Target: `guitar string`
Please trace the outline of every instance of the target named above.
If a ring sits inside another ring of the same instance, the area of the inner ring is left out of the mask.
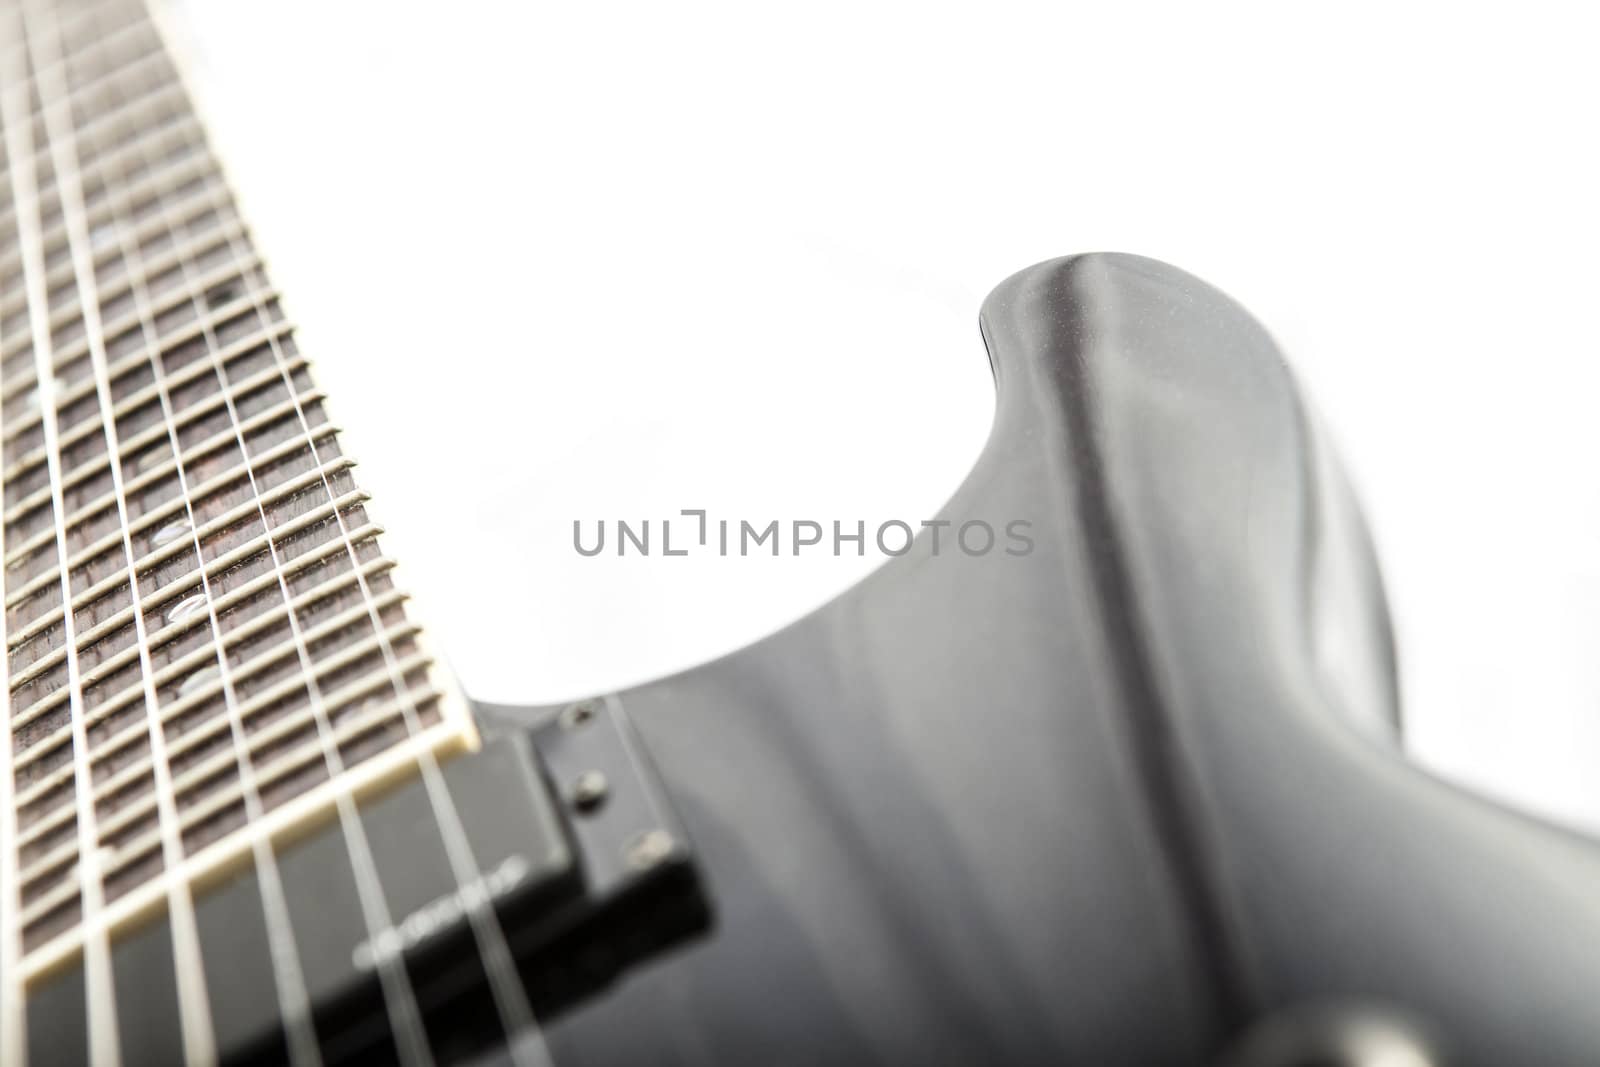
[[[6,723],[5,737],[0,740],[0,843],[0,921],[0,1063],[26,1066],[26,1018],[23,983],[20,973],[21,945],[21,888],[19,883],[20,853],[17,813],[14,806],[15,789],[9,657],[0,650],[0,700]],[[7,96],[21,82],[12,76],[10,59],[18,35],[9,32],[1,37],[8,59],[0,62],[0,73]],[[11,196],[14,235],[19,232],[22,204],[6,183]],[[0,564],[0,605],[9,599],[6,582],[8,569]],[[6,557],[6,523],[0,520],[0,562]],[[10,161],[12,136],[4,137],[8,173],[15,173]],[[5,466],[0,465],[0,499],[4,499]],[[9,115],[14,109],[0,106],[0,112]],[[6,323],[0,319],[0,337]],[[3,122],[9,132],[11,122]]]
[[[416,757],[426,793],[456,883],[457,897],[464,904],[475,946],[484,969],[513,1061],[523,1067],[537,1067],[553,1063],[515,967],[503,928],[484,887],[483,876],[434,752],[426,747]],[[383,626],[379,611],[341,511],[335,506],[332,515],[355,571],[356,579],[400,706],[408,738],[416,737],[423,729],[417,712],[415,695],[404,676],[388,629]],[[299,401],[295,399],[296,413],[330,504],[338,500]],[[268,341],[285,381],[290,381],[290,369],[276,333]],[[229,240],[236,258],[240,253],[239,243]],[[266,312],[257,298],[258,311]]]
[[[341,792],[335,802],[370,944],[378,944],[382,932],[392,928],[392,920],[364,828],[352,796]],[[379,953],[376,970],[385,1006],[396,1041],[396,1050],[404,1064],[425,1067],[433,1063],[414,990],[402,960]],[[266,510],[258,506],[266,543],[284,600],[289,606],[286,618],[304,675],[307,693],[323,746],[330,781],[344,772],[344,764],[295,609]],[[222,392],[252,495],[259,503],[261,495],[254,468],[231,393],[224,387]],[[209,320],[204,327],[205,344],[221,387],[229,380],[218,355],[220,348]],[[180,260],[179,267],[198,315],[204,317],[204,305],[195,284],[193,264]],[[179,78],[193,102],[193,87],[188,85],[165,32],[161,32]],[[285,378],[286,388],[293,395],[293,381]],[[165,29],[157,18],[151,21],[160,32]],[[216,202],[230,202],[221,195],[213,195]]]
[[[441,820],[441,834],[447,841],[465,847],[466,857],[464,863],[461,848],[453,848],[451,857],[458,883],[470,905],[469,909],[476,921],[474,932],[480,943],[480,950],[487,953],[491,959],[484,962],[493,982],[497,979],[496,999],[510,1034],[526,1034],[532,1023],[523,991],[513,976],[511,983],[514,992],[507,993],[505,975],[508,971],[514,976],[509,964],[509,951],[504,944],[503,935],[492,909],[484,906],[483,893],[471,891],[481,884],[475,871],[465,865],[471,861],[470,849],[452,803],[448,810],[440,802],[436,789],[444,786],[442,778],[438,776],[437,762],[429,752],[425,762],[433,764],[431,768],[424,766],[424,772],[431,780],[430,799],[434,804],[437,818]],[[416,732],[415,707],[407,707],[408,733]],[[397,666],[391,646],[386,651],[386,660],[393,674]],[[363,595],[371,610],[371,595],[363,576],[358,571],[363,589]],[[341,533],[353,558],[353,548],[341,518]],[[494,927],[491,933],[485,933],[483,919],[486,912]],[[396,682],[397,692],[409,695],[402,678]],[[503,965],[496,968],[490,961],[497,953]],[[499,941],[498,954],[495,946],[482,944],[492,938]],[[275,354],[282,365],[282,354],[274,343]],[[520,1013],[514,1007],[519,1000],[524,1007]],[[518,1015],[524,1016],[521,1026],[515,1025]],[[297,411],[304,427],[304,411]],[[517,1044],[519,1049],[527,1049],[527,1042]],[[450,804],[446,791],[444,804]],[[331,485],[327,485],[331,497]]]
[[[235,421],[237,421],[237,416],[235,416]]]
[[[42,256],[40,209],[35,168],[29,70],[36,69],[22,11],[12,10],[7,21],[13,32],[7,36],[21,46],[5,50],[3,75],[4,120],[31,330],[38,402],[52,494],[53,521],[63,604],[71,605],[61,472],[62,458],[59,446],[48,305]],[[63,632],[73,738],[74,794],[77,818],[80,923],[85,926],[83,957],[88,1050],[92,1067],[116,1067],[121,1061],[116,1002],[110,964],[109,934],[95,922],[103,905],[104,883],[98,854],[92,779],[77,651],[74,612],[63,610]]]
[[[26,1045],[26,1016],[20,972],[21,946],[21,888],[19,883],[20,853],[17,813],[14,806],[13,729],[8,643],[0,640],[0,707],[4,710],[5,734],[0,740],[0,897],[0,995],[0,1064],[14,1064],[25,1067]],[[0,606],[9,600],[6,579],[9,571],[3,562],[6,557],[6,523],[0,515]],[[7,62],[0,62],[0,73],[6,87],[14,84]],[[5,468],[0,461],[0,502],[5,499]],[[5,320],[0,316],[0,345],[5,341]],[[12,194],[13,216],[20,215],[20,204]],[[8,35],[0,46],[12,50]],[[5,630],[0,618],[0,634]],[[9,161],[9,146],[4,150]]]
[[[369,944],[379,944],[381,934],[394,926],[364,824],[349,792],[335,798]],[[434,1062],[422,1020],[422,1011],[402,959],[378,952],[378,979],[398,1055],[403,1062],[424,1067]],[[289,610],[285,615],[306,682],[306,689],[324,749],[330,780],[344,773],[344,765],[312,659],[294,607],[266,509],[257,509],[275,573]],[[226,388],[227,372],[218,357],[220,347],[210,321],[205,324],[205,341],[237,438],[238,450],[255,499],[262,497],[231,393]],[[168,43],[168,54],[191,103],[195,99],[193,86],[189,85],[160,19],[151,19]],[[182,261],[179,267],[198,315],[204,315],[192,264]],[[225,177],[213,194],[213,204],[233,206],[227,191],[226,173],[218,160],[218,173]],[[285,388],[293,396],[294,382],[285,377]]]
[[[469,925],[507,1040],[507,1050],[518,1067],[547,1067],[554,1063],[517,972],[504,930],[484,888],[483,876],[433,750],[425,749],[416,757],[425,789],[456,884],[458,898],[465,906]],[[381,618],[342,513],[335,507],[332,512],[344,547],[354,567],[358,585],[400,704],[408,738],[422,731],[414,696],[399,667],[398,658]],[[291,369],[277,333],[267,339],[285,381],[307,445],[330,503],[338,499],[317,448],[316,439],[292,384]],[[236,263],[246,264],[259,257],[259,252],[231,234],[226,242]],[[258,290],[250,300],[263,317],[268,310]]]
[[[464,904],[477,951],[487,977],[512,1060],[521,1067],[549,1067],[554,1063],[515,966],[503,928],[484,887],[483,877],[433,750],[425,748],[417,757],[426,792],[456,882],[458,897]],[[342,513],[336,506],[331,510],[350,561],[402,710],[408,738],[416,736],[421,728],[414,696],[399,667],[398,658],[378,610]],[[267,339],[284,380],[297,418],[330,504],[338,500],[291,376],[291,368],[278,333]],[[260,252],[231,232],[226,241],[235,262],[245,266],[261,258]],[[252,287],[251,302],[263,319],[268,312],[262,293]],[[224,178],[223,187],[231,190],[226,161],[217,161]],[[189,96],[194,99],[194,86],[185,84]]]
[[[0,848],[0,889],[5,899],[0,902],[0,1063],[26,1066],[27,1047],[24,984],[20,971],[22,923],[21,919],[20,852],[17,811],[14,806],[15,789],[9,656],[0,648],[0,698],[4,703],[7,732],[0,746],[0,836],[5,846]],[[8,173],[14,177],[5,184],[11,195],[14,236],[20,238],[23,205],[13,189],[15,166],[10,160],[16,138],[10,136],[11,118],[17,108],[0,103]],[[7,58],[0,61],[0,84],[5,98],[21,90],[21,80],[14,76],[10,59],[19,35],[12,33],[12,19],[7,17],[7,34],[1,35]],[[8,524],[0,516],[0,561],[5,559],[5,531]],[[7,569],[0,562],[0,603],[4,603]],[[0,464],[0,500],[4,500],[4,466]],[[0,320],[0,336],[5,322]],[[23,311],[29,310],[25,300]]]
[[[258,834],[252,840],[252,853],[262,900],[268,952],[291,1064],[295,1067],[315,1067],[322,1061],[311,1019],[309,991],[299,959],[276,857],[268,842]],[[116,235],[119,253],[127,265],[129,289],[134,301],[173,458],[173,466],[196,560],[203,560],[199,521],[195,519],[190,483],[170,393],[159,352],[159,335],[147,286],[147,265],[139,262],[129,227],[121,224],[134,218],[132,195],[126,183],[107,182],[112,206],[107,225]],[[200,588],[205,600],[223,700],[229,719],[231,745],[238,768],[247,820],[255,822],[265,813],[248,744],[222,628],[205,567],[200,567]],[[142,162],[149,163],[149,148],[128,116],[119,115],[112,123],[118,133],[132,133]],[[160,219],[177,246],[177,232],[171,218],[171,206],[158,199]],[[97,32],[97,48],[104,52],[106,36]],[[154,36],[157,28],[148,19],[143,21]]]
[[[143,688],[164,868],[172,871],[183,863],[184,849],[179,826],[164,727],[160,715],[144,609],[141,603],[135,552],[129,527],[128,497],[123,482],[123,461],[100,317],[100,300],[85,210],[72,104],[65,73],[67,55],[54,17],[55,5],[47,4],[42,12],[34,10],[41,23],[39,51],[57,60],[36,72],[58,192],[76,283],[77,295],[93,371],[125,560]],[[182,1042],[187,1064],[213,1065],[217,1056],[192,890],[186,878],[168,879],[167,896]]]
[[[4,708],[5,736],[0,739],[0,896],[0,998],[0,1064],[24,1064],[26,1023],[19,964],[21,956],[21,900],[19,878],[18,820],[13,801],[15,789],[12,762],[13,743],[9,669],[9,656],[0,653],[0,704]],[[0,601],[4,598],[6,568],[0,564]],[[0,520],[0,561],[5,555],[4,522]],[[0,500],[4,494],[4,473],[0,469]]]

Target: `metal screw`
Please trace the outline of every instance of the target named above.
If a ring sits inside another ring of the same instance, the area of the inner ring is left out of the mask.
[[[588,770],[577,776],[570,791],[570,799],[573,806],[577,811],[587,814],[598,810],[609,796],[609,784],[604,774],[597,770]]]
[[[643,833],[628,846],[626,853],[626,859],[629,866],[637,871],[646,871],[658,865],[671,856],[677,845],[671,834],[664,830],[657,829]]]
[[[595,716],[597,709],[593,701],[583,701],[567,707],[561,714],[560,721],[563,728],[568,729],[574,729],[588,722]]]

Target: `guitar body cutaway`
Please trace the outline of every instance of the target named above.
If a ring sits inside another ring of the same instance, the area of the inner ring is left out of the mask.
[[[1183,272],[1137,256],[1089,255],[1043,263],[1006,280],[986,302],[981,320],[999,390],[994,430],[979,462],[942,514],[952,523],[1028,521],[1033,551],[970,555],[947,537],[936,553],[929,537],[823,609],[739,654],[614,697],[636,726],[692,841],[713,915],[710,931],[546,1022],[545,1037],[560,1064],[986,1063],[1209,1064],[1252,1023],[1316,1006],[1351,1005],[1404,1021],[1449,1064],[1578,1064],[1600,1059],[1600,1019],[1589,1007],[1600,981],[1600,847],[1457,790],[1409,766],[1399,746],[1394,667],[1386,611],[1365,528],[1267,333],[1231,300]]]

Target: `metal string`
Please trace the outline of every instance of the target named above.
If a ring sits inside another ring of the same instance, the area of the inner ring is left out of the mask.
[[[499,921],[483,888],[480,873],[433,753],[428,749],[419,759],[430,800],[462,899],[466,904],[470,922],[502,1022],[512,1043],[512,1056],[520,1062],[549,1063],[549,1056],[516,973]],[[275,894],[266,883],[277,882],[275,865],[269,846],[259,838],[255,843],[258,865],[262,872],[264,902],[267,906],[269,928],[277,927],[280,933],[274,936],[274,970],[279,980],[280,998],[287,1003],[299,999],[301,1006],[298,1011],[290,1005],[284,1013],[291,1030],[291,1055],[298,1061],[314,1062],[317,1055],[314,1036],[309,1030],[307,994],[295,959],[292,930],[283,935],[288,920],[287,909],[283,906],[280,883]],[[395,651],[383,626],[364,571],[356,555],[349,531],[338,509],[337,498],[317,451],[315,441],[294,386],[281,346],[275,334],[269,338],[275,360],[286,384],[312,456],[329,498],[345,549],[355,567],[355,573],[374,631],[378,636],[392,683],[401,701],[408,736],[415,736],[420,729],[413,695],[404,680]],[[195,550],[202,563],[200,575],[212,629],[218,638],[220,667],[225,698],[229,708],[235,748],[241,752],[241,779],[252,779],[247,744],[238,713],[235,696],[229,677],[228,658],[207,581],[199,537],[194,535]],[[354,804],[345,796],[340,804],[341,822],[345,824],[347,844],[360,883],[364,872],[373,876],[363,895],[363,908],[371,934],[374,923],[369,907],[369,898],[375,896],[378,907],[382,907],[381,886],[376,884],[375,868],[365,872],[361,869],[370,864],[370,853],[365,864],[361,863],[361,852],[369,851],[358,823],[355,830],[363,839],[353,840],[349,821]],[[411,995],[410,1002],[402,1011],[396,1028],[402,1054],[417,1062],[426,1062],[428,1057],[425,1040],[420,1032],[420,1014]],[[152,365],[158,379],[162,409],[166,419],[191,532],[197,528],[182,466],[166,382],[160,380],[162,369],[158,358],[152,358]],[[141,272],[139,281],[134,284],[140,319],[147,337],[153,336],[152,316]],[[254,472],[244,451],[243,435],[238,432],[239,421],[230,397],[227,404],[230,417],[236,429],[241,455],[245,456],[252,489],[256,491]],[[207,344],[219,377],[226,382],[225,371],[218,358],[214,332],[208,325],[205,331]],[[309,670],[308,653],[291,608],[290,622],[302,663]],[[247,790],[247,808],[252,819],[258,817],[260,810],[259,794],[251,781]],[[128,537],[125,504],[118,485],[119,514],[123,521],[125,549],[131,564],[134,557]],[[269,533],[268,545],[288,605],[288,593],[279,559]],[[391,981],[385,984],[385,998],[394,1024],[394,999]],[[337,773],[342,764],[335,747],[332,752],[330,775]],[[314,705],[320,703],[314,676],[307,679]],[[319,710],[319,731],[325,735],[329,729],[324,708]],[[102,345],[96,363],[97,375],[104,377],[104,354]],[[147,649],[140,648],[147,681],[151,672]],[[162,212],[176,240],[177,232],[171,225],[170,205],[165,205]],[[192,266],[186,261],[180,265],[187,282],[192,280]],[[259,293],[252,293],[252,301],[260,312],[265,306]],[[241,241],[230,236],[229,245],[237,258]],[[401,968],[398,981],[405,986],[404,993],[410,995],[409,984]],[[127,235],[118,231],[124,253],[128,250]],[[285,985],[298,985],[298,996],[285,990]],[[100,382],[102,406],[106,407],[104,391],[107,383]],[[295,1040],[293,1030],[301,1031],[302,1040]],[[112,443],[115,458],[115,440],[108,432],[108,442]],[[386,976],[380,959],[380,982]],[[141,148],[148,162],[148,147],[141,144]],[[261,513],[264,530],[267,524],[264,509]],[[59,485],[59,471],[55,471],[54,483]],[[270,900],[275,896],[279,906],[274,908]],[[377,917],[387,927],[386,915]],[[405,1030],[416,1030],[408,1039]],[[300,1027],[292,1025],[295,1018],[300,1020]],[[390,959],[390,970],[394,969],[395,960]],[[78,218],[80,230],[86,225]],[[42,389],[46,376],[40,375]],[[6,785],[14,784],[8,775]],[[277,951],[278,946],[286,948],[286,952]],[[245,261],[250,259],[247,245]],[[274,923],[274,911],[280,921]],[[141,646],[145,636],[140,632]],[[285,981],[291,975],[296,981]],[[135,605],[138,600],[135,587]]]
[[[522,1067],[549,1067],[553,1062],[517,972],[502,926],[483,885],[482,875],[433,750],[425,748],[417,758],[428,796],[476,944],[507,1039],[512,1060]],[[386,632],[342,513],[336,505],[332,513],[352,565],[372,627],[379,639],[392,685],[399,696],[408,737],[415,737],[421,728],[413,695],[398,667],[397,656]],[[290,367],[277,332],[267,338],[289,393],[315,468],[320,471],[325,493],[335,506],[338,499],[321,458],[313,433],[293,383]],[[247,266],[257,254],[246,241],[230,235],[228,242],[236,262]],[[261,293],[252,290],[251,302],[263,320],[268,310]],[[226,175],[227,165],[219,162],[219,169]],[[197,99],[190,84],[189,98]]]
[[[37,72],[41,99],[49,97],[44,112],[87,342],[94,374],[125,559],[144,694],[164,866],[170,872],[182,865],[184,854],[164,729],[160,718],[146,623],[140,597],[122,468],[123,463],[100,317],[100,301],[83,197],[71,99],[63,70],[67,57],[53,15],[47,14],[40,40],[54,40],[53,54],[59,61]],[[196,1066],[216,1063],[217,1055],[192,892],[186,878],[168,878],[167,893],[185,1061]]]
[[[232,748],[239,770],[247,819],[253,822],[265,814],[230,669],[224,633],[217,616],[204,563],[193,502],[169,390],[159,352],[159,336],[147,288],[146,265],[138,263],[135,248],[127,228],[118,223],[133,218],[132,194],[126,185],[114,186],[110,227],[117,236],[119,254],[123,256],[160,403],[184,511],[199,572],[230,730]],[[268,842],[258,834],[252,839],[252,853],[261,892],[270,959],[291,1061],[296,1067],[314,1067],[321,1059],[310,1017],[310,998],[299,959],[276,858]],[[178,235],[171,221],[171,210],[162,197],[161,216],[176,244]],[[133,123],[123,114],[114,120],[118,130],[129,130]],[[142,160],[150,163],[147,145],[138,141]],[[147,682],[152,675],[151,666],[143,664]],[[97,47],[106,48],[104,36]],[[124,531],[129,523],[122,517]]]
[[[31,50],[20,13],[11,13],[9,38],[22,43],[20,50],[6,50],[2,72],[4,121],[33,340],[36,384],[52,491],[53,518],[63,603],[63,626],[73,738],[74,794],[76,803],[80,885],[80,922],[84,930],[83,952],[89,1053],[93,1067],[116,1067],[121,1061],[108,932],[96,922],[103,905],[104,885],[98,849],[89,748],[83,721],[82,688],[76,649],[76,630],[66,561],[68,557],[61,483],[61,466],[44,267],[27,76]]]
[[[433,750],[424,748],[417,758],[428,797],[461,899],[465,906],[476,948],[486,974],[513,1060],[522,1067],[548,1067],[553,1061],[516,970],[503,928],[484,887],[483,877]],[[373,630],[378,634],[386,667],[401,705],[408,737],[414,737],[422,730],[413,695],[398,666],[398,658],[382,622],[343,515],[336,505],[332,512],[355,573]],[[290,368],[277,333],[267,340],[294,404],[298,422],[330,503],[338,500],[317,448],[316,440],[293,385]],[[227,240],[236,261],[247,265],[256,252],[244,241],[231,235]],[[268,309],[259,292],[252,292],[250,300],[263,319]]]
[[[457,885],[458,895],[465,905],[478,956],[484,967],[513,1061],[523,1067],[546,1067],[554,1063],[516,970],[501,922],[485,890],[481,872],[433,750],[424,748],[417,758],[428,797]],[[351,560],[372,627],[379,637],[386,667],[401,705],[408,737],[415,737],[422,729],[412,693],[398,666],[398,659],[381,619],[342,513],[336,506],[332,511],[342,540]],[[317,449],[316,439],[293,387],[290,368],[277,333],[268,338],[276,362],[287,385],[307,444],[330,503],[338,499]],[[230,236],[228,243],[237,262],[248,263],[255,251],[245,242]],[[268,309],[259,292],[252,292],[252,303],[264,318]]]
[[[514,966],[497,914],[489,904],[480,872],[433,752],[425,749],[416,757],[455,878],[497,1007],[508,1036],[521,1034],[523,1041],[511,1050],[514,1061],[525,1067],[537,1067],[551,1062]],[[417,736],[422,729],[410,688],[405,684],[391,640],[378,614],[378,609],[343,516],[336,507],[332,509],[344,548],[354,564],[353,573],[383,654],[391,684],[399,697],[408,739]],[[290,379],[291,368],[274,333],[269,339],[280,373],[290,384],[290,394],[320,478],[331,504],[339,499],[316,448],[314,435]],[[246,243],[230,241],[237,263],[248,264],[254,260],[254,252]],[[259,313],[266,313],[266,302],[254,293],[250,304]]]
[[[305,678],[307,692],[316,720],[330,781],[345,770],[311,657],[302,632],[265,508],[259,505],[261,494],[232,395],[224,387],[222,392],[253,498],[258,502],[258,512],[281,593],[288,607],[286,617]],[[376,971],[401,1061],[423,1067],[433,1062],[411,980],[397,958],[379,956]],[[336,796],[338,815],[356,882],[357,893],[370,941],[375,944],[392,923],[365,832],[352,797],[346,792]],[[226,386],[227,376],[218,355],[219,346],[209,320],[204,327],[205,343],[220,385]],[[194,289],[193,266],[185,261],[179,265],[186,284]],[[197,291],[190,298],[202,319],[206,310]],[[216,195],[213,202],[226,203],[226,197]],[[294,383],[285,379],[290,394]],[[169,55],[176,57],[169,44]]]
[[[20,860],[17,813],[14,805],[13,734],[8,655],[0,654],[0,705],[4,710],[6,730],[0,741],[0,895],[0,1014],[0,1062],[25,1067],[26,1045],[26,1019],[23,984],[19,971],[21,952],[21,889],[18,879]],[[0,604],[7,602],[5,524],[0,520]],[[0,74],[7,86],[17,84],[11,76],[10,62],[0,62]],[[0,464],[0,500],[4,499],[4,467]],[[12,46],[8,35],[0,45],[10,54]],[[20,217],[21,205],[13,195],[14,213]],[[15,108],[7,108],[4,113],[9,116]]]

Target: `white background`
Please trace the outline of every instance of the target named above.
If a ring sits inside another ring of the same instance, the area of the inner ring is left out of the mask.
[[[639,681],[733,650],[830,598],[869,572],[874,559],[580,559],[571,548],[572,519],[659,517],[692,506],[737,520],[932,518],[978,453],[993,405],[975,314],[986,290],[1016,268],[1067,252],[1114,248],[1165,258],[1218,284],[1252,308],[1285,347],[1333,429],[1368,505],[1397,614],[1413,751],[1431,767],[1570,822],[1600,830],[1600,533],[1597,206],[1595,34],[1569,8],[1372,5],[1216,5],[526,4],[281,1],[251,5],[190,1],[176,11],[212,121],[383,519],[468,689],[490,699],[548,701]]]

